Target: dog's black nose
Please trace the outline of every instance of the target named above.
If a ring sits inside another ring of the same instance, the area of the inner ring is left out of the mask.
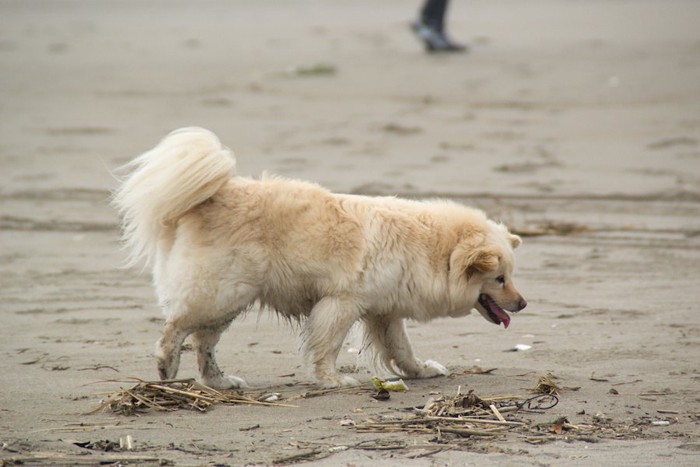
[[[521,297],[518,303],[518,311],[519,311],[523,309],[527,306],[527,301],[523,298]]]

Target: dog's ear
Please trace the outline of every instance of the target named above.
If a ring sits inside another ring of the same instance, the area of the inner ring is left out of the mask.
[[[511,245],[513,249],[517,248],[522,242],[522,240],[520,236],[513,234],[509,234],[509,237]]]
[[[467,280],[471,279],[474,274],[482,274],[496,270],[501,259],[497,248],[485,246],[478,247],[474,249],[460,245],[452,253],[450,260],[450,273],[459,275],[466,274]]]
[[[467,280],[470,280],[473,275],[479,273],[483,274],[494,271],[498,268],[500,260],[498,250],[486,248],[475,250],[468,258],[465,269]]]
[[[455,280],[461,280],[465,275],[468,281],[476,274],[488,273],[497,269],[501,260],[501,254],[502,250],[482,237],[476,237],[457,243],[451,253],[448,266],[448,271]]]

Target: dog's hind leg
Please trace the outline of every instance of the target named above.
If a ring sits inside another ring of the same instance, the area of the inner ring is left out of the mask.
[[[408,378],[428,378],[445,375],[449,372],[444,366],[437,362],[430,360],[423,362],[415,357],[410,341],[405,329],[404,319],[384,316],[369,316],[364,319],[366,327],[366,333],[365,337],[366,343],[370,345],[382,363],[388,370]]]
[[[247,386],[241,378],[223,376],[215,360],[215,347],[222,333],[236,316],[248,307],[255,299],[257,289],[247,284],[228,285],[209,294],[189,295],[176,301],[163,300],[165,313],[167,317],[163,334],[156,346],[156,356],[158,360],[158,368],[161,379],[172,379],[176,376],[179,364],[181,347],[186,337],[192,334],[202,383],[211,387],[221,389]]]
[[[167,321],[161,337],[156,344],[156,349],[155,353],[158,361],[158,370],[161,380],[169,380],[175,378],[179,367],[181,348],[183,340],[191,333],[178,327],[176,322],[171,321]]]
[[[303,335],[304,341],[303,350],[306,358],[313,366],[314,375],[320,384],[326,387],[353,386],[359,384],[356,380],[350,377],[338,375],[335,368],[335,363],[345,338],[350,329],[360,314],[357,305],[351,300],[329,297],[325,297],[314,306],[305,324]]]
[[[197,361],[200,374],[201,382],[207,386],[217,389],[243,388],[248,387],[246,383],[243,379],[233,376],[224,376],[217,364],[215,357],[215,347],[219,340],[222,332],[228,327],[228,324],[222,326],[209,329],[201,329],[193,333],[192,337],[193,343],[197,353]]]

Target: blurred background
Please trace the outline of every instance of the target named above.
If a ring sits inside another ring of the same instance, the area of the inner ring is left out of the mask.
[[[10,193],[36,183],[43,189],[70,188],[105,190],[114,186],[109,171],[156,143],[168,130],[194,124],[212,129],[237,153],[240,173],[256,176],[263,170],[316,181],[339,191],[395,193],[494,194],[639,194],[697,191],[700,187],[700,33],[697,27],[700,3],[690,0],[543,0],[451,1],[446,20],[451,36],[470,47],[466,53],[429,55],[409,27],[421,5],[419,1],[249,1],[7,0],[0,2],[0,187]]]
[[[332,417],[360,418],[356,408],[374,413],[393,409],[366,397],[337,394],[304,402],[306,410],[283,413],[244,407],[211,411],[205,423],[187,413],[129,419],[124,425],[103,413],[87,420],[83,414],[97,406],[95,381],[130,376],[157,378],[152,351],[163,322],[146,272],[122,269],[117,213],[107,203],[117,180],[112,172],[179,126],[199,125],[213,130],[237,154],[239,174],[257,177],[264,171],[317,182],[335,191],[422,197],[443,196],[480,207],[527,238],[517,253],[517,286],[530,303],[506,331],[476,317],[408,325],[418,355],[446,363],[455,377],[411,382],[402,410],[435,390],[453,394],[459,384],[484,394],[509,394],[531,386],[537,375],[552,371],[562,385],[582,388],[566,395],[556,414],[584,426],[597,418],[644,428],[645,441],[555,443],[544,446],[510,442],[490,455],[457,451],[425,460],[486,465],[542,463],[541,453],[563,462],[615,463],[688,460],[697,452],[699,323],[697,275],[700,247],[700,1],[692,0],[451,0],[445,22],[451,38],[469,46],[463,53],[429,53],[411,29],[422,5],[419,0],[0,0],[0,339],[2,343],[0,407],[0,443],[32,465],[46,453],[76,454],[64,463],[92,462],[67,438],[102,439],[131,435],[141,450],[198,465],[205,461],[271,464],[275,455],[288,455],[292,440],[347,440],[350,432]],[[222,367],[258,388],[309,383],[299,364],[295,332],[252,312],[225,335],[217,351]],[[348,464],[396,454],[348,450]],[[192,353],[183,356],[181,377],[197,374]],[[216,457],[203,457],[192,439],[203,439]],[[353,368],[355,353],[343,351],[338,364]],[[648,424],[663,411],[666,426],[654,428]],[[489,370],[487,377],[469,373],[474,364]],[[503,352],[525,343],[527,352]]]

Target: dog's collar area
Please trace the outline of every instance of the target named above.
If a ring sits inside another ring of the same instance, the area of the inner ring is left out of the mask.
[[[498,325],[503,324],[505,329],[507,329],[510,323],[510,316],[499,306],[495,302],[488,294],[481,294],[478,299],[479,304],[484,308],[488,315],[489,320]]]

